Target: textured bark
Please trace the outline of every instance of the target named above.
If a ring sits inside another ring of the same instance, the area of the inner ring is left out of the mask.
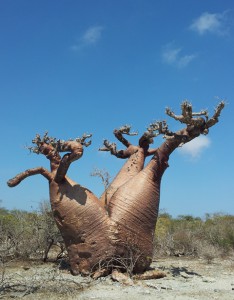
[[[145,156],[145,150],[139,147],[130,145],[128,149],[129,151],[129,157],[110,185],[109,186],[103,193],[100,198],[100,203],[107,209],[108,209],[109,203],[111,198],[118,188],[142,170],[144,166]]]
[[[160,189],[161,177],[166,166],[166,163],[159,172],[160,164],[156,154],[147,166],[133,178],[120,187],[113,196],[109,205],[109,214],[111,219],[117,224],[118,234],[117,236],[119,241],[116,251],[116,256],[128,256],[128,249],[134,249],[135,255],[139,256],[134,269],[135,272],[142,272],[148,268],[152,261],[153,251],[153,242],[159,204],[160,194]]]
[[[66,178],[63,182],[59,184],[54,181],[50,182],[50,198],[52,210],[57,225],[63,237],[68,253],[72,272],[74,275],[79,273],[88,274],[98,268],[100,262],[105,260],[109,257],[113,257],[113,241],[111,238],[111,222],[106,213],[103,207],[101,207],[99,201],[93,193],[68,178]]]
[[[154,131],[152,128],[148,127],[147,131],[141,136],[139,140],[138,145],[133,145],[127,140],[123,136],[123,134],[131,135],[135,135],[138,133],[130,133],[131,127],[126,125],[117,130],[116,128],[113,132],[115,136],[126,148],[125,150],[121,150],[117,151],[115,143],[110,144],[106,139],[104,142],[105,147],[100,149],[102,151],[110,151],[112,155],[122,159],[128,159],[108,187],[103,193],[100,198],[101,204],[108,210],[109,203],[111,198],[118,188],[132,178],[137,174],[143,169],[146,157],[153,155],[157,149],[149,149],[149,145],[153,143],[153,138],[157,136],[156,130],[156,122],[155,125]]]

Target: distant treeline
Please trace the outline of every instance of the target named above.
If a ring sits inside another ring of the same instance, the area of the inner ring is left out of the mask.
[[[172,255],[182,256],[180,255],[203,257],[209,262],[216,257],[222,257],[229,256],[234,254],[234,215],[218,214],[206,214],[204,219],[187,215],[182,215],[174,218],[167,213],[161,213],[159,216],[156,228],[155,241],[155,256]]]
[[[155,257],[166,256],[192,256],[205,258],[208,262],[217,257],[224,257],[233,255],[234,251],[234,216],[222,214],[206,214],[204,219],[187,215],[182,215],[175,218],[169,214],[163,212],[159,214],[156,228],[155,237]],[[2,261],[14,258],[26,259],[35,258],[44,259],[51,244],[61,244],[62,238],[54,222],[49,203],[45,202],[40,204],[38,211],[30,212],[19,210],[10,210],[0,207],[0,258]]]

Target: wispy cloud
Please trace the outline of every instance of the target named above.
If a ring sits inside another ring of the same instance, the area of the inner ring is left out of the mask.
[[[87,29],[82,36],[78,41],[78,42],[73,45],[72,45],[71,49],[75,51],[81,50],[81,49],[85,47],[94,45],[98,43],[98,42],[101,38],[102,32],[104,28],[101,26],[94,26]]]
[[[209,147],[211,143],[210,139],[206,136],[200,136],[183,145],[179,150],[182,154],[189,156],[193,159],[195,159],[199,158],[203,150]]]
[[[162,56],[163,62],[167,63],[168,64],[173,65],[177,67],[182,68],[186,67],[190,62],[196,58],[196,55],[194,54],[189,54],[191,55],[185,54],[187,55],[182,54],[182,48],[175,47],[171,44],[169,44],[163,47]]]
[[[225,26],[226,22],[226,12],[222,13],[223,14],[217,13],[210,13],[206,12],[201,15],[201,16],[194,20],[194,22],[190,25],[190,29],[194,30],[196,32],[201,35],[203,35],[207,33],[212,33],[220,35],[224,35],[227,34],[227,27]]]
[[[91,27],[87,30],[86,31],[84,34],[82,39],[84,43],[90,45],[92,44],[96,44],[99,40],[101,38],[101,34],[103,30],[103,27],[101,26],[94,26],[96,27]]]

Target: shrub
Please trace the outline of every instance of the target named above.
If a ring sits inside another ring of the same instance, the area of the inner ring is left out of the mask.
[[[175,218],[164,212],[159,214],[155,235],[155,256],[197,256],[205,258],[210,263],[215,257],[230,255],[234,253],[234,216],[221,214],[206,214],[205,220],[188,215],[183,215]],[[0,207],[0,259],[3,261],[13,258],[19,258],[24,259],[33,258],[46,259],[51,246],[56,245],[60,246],[61,253],[64,249],[64,245],[60,234],[55,224],[48,201],[40,203],[38,211],[34,212],[29,212],[18,210],[9,211]]]
[[[0,240],[1,238],[0,255],[3,261],[12,258],[20,258],[24,259],[33,258],[43,258],[48,249],[49,244],[51,244],[51,239],[54,243],[62,239],[53,219],[48,203],[41,203],[40,208],[38,212],[27,212],[19,210],[14,210],[10,211],[2,210],[0,212]]]
[[[205,220],[187,215],[185,216],[178,216],[177,218],[173,218],[168,214],[162,213],[164,214],[159,214],[155,235],[155,252],[156,256],[165,255],[188,255],[204,257],[207,261],[211,262],[213,258],[220,255],[233,253],[234,247],[234,216],[218,214],[210,215],[207,214]]]

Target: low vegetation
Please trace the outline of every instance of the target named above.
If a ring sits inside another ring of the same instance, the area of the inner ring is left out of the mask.
[[[234,249],[234,216],[223,214],[206,214],[204,218],[189,216],[191,215],[182,215],[175,218],[167,213],[161,212],[158,218],[155,235],[155,257],[170,256],[189,256],[205,258],[209,262],[218,257],[223,257],[233,255]],[[38,211],[30,212],[19,210],[13,210],[9,211],[4,208],[0,208],[0,259],[2,263],[16,258],[25,260],[32,259],[40,259],[46,261],[50,255],[50,250],[55,249],[57,254],[53,259],[60,258],[64,250],[62,238],[56,226],[48,203],[44,202],[40,204]]]
[[[9,211],[4,208],[0,208],[0,257],[1,263],[15,258],[22,259],[41,259],[46,260],[48,252],[53,244],[59,246],[62,241],[62,239],[53,219],[49,204],[46,202],[41,203],[38,211],[34,212],[30,212],[19,210],[13,210]],[[61,245],[61,249],[63,249],[62,244]]]
[[[219,213],[215,214],[206,214],[204,219],[187,215],[183,215],[173,218],[167,213],[161,213],[158,219],[155,237],[155,256],[167,256],[165,255],[173,256],[191,256],[204,258],[210,263],[215,257],[223,257],[233,255],[234,247],[234,216]]]
[[[89,277],[76,277],[77,280],[66,277],[66,273],[59,272],[59,269],[67,268],[67,263],[66,254],[61,236],[54,221],[50,208],[49,203],[44,202],[40,204],[38,211],[30,212],[19,210],[12,210],[10,211],[0,207],[0,298],[8,296],[15,297],[23,297],[27,295],[35,293],[53,295],[62,297],[57,299],[63,299],[64,294],[69,295],[73,292],[79,292],[92,284],[93,280]],[[233,260],[234,254],[234,216],[222,214],[208,214],[203,218],[182,215],[174,218],[167,213],[161,212],[158,219],[155,236],[155,259],[168,256],[176,256],[197,257],[202,258],[208,263],[212,263],[213,259],[226,258]],[[118,265],[119,270],[123,266],[129,276],[132,277],[135,263],[133,252],[127,261],[117,257],[109,261],[109,264]],[[41,265],[41,261],[54,260],[61,257],[62,252],[66,257],[52,265],[48,263],[37,269],[37,264]],[[27,272],[31,272],[26,279],[24,277],[22,271],[18,271],[17,266]],[[96,274],[98,278],[103,271],[103,267],[100,263],[100,274]],[[17,272],[9,271],[13,268],[16,268]]]

